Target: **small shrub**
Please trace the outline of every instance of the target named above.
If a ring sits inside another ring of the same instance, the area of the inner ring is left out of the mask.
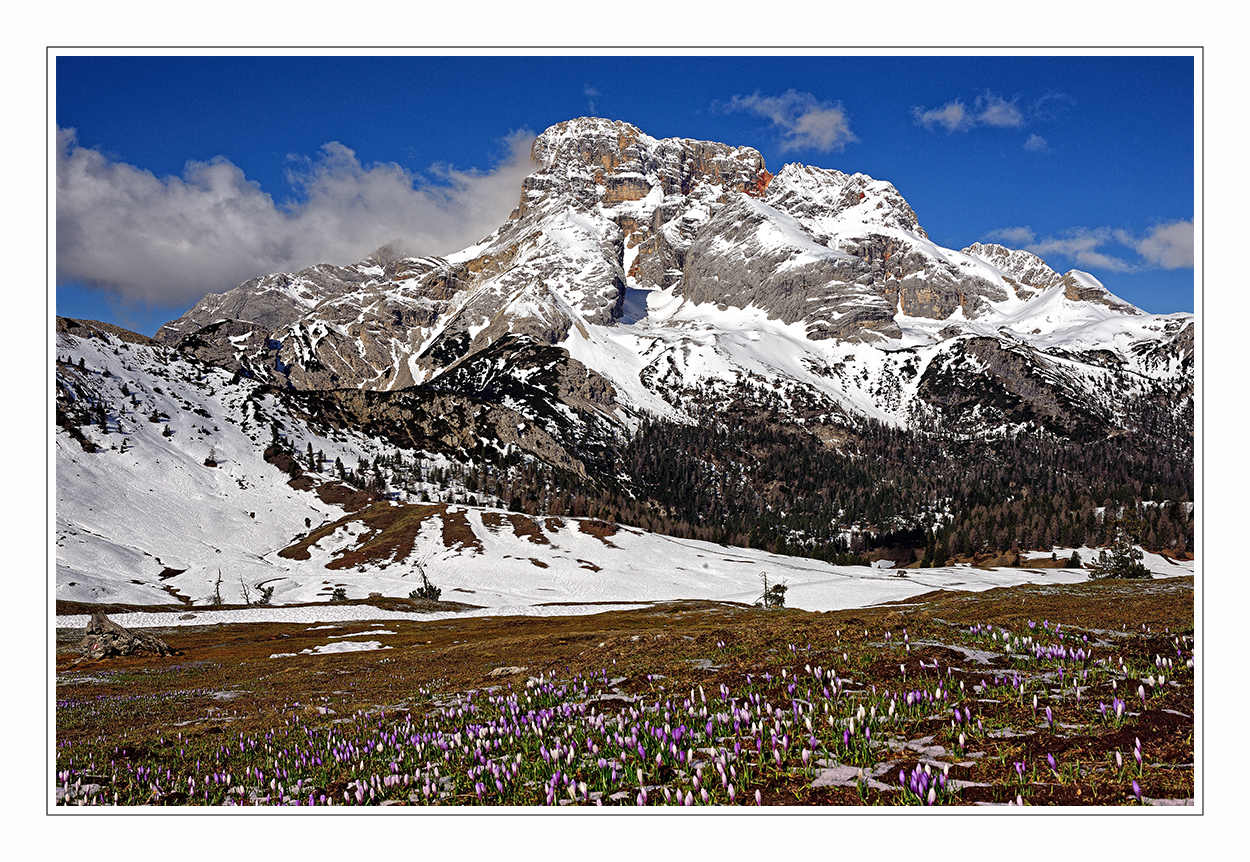
[[[334,601],[343,601],[347,600],[347,595],[345,587],[337,587],[332,591],[331,600]]]
[[[785,606],[785,594],[788,588],[784,581],[780,583],[769,586],[766,573],[761,573],[761,577],[764,585],[764,592],[756,606],[761,605],[766,608],[779,608]]]
[[[785,606],[785,594],[787,590],[787,586],[784,583],[773,585],[764,596],[765,606],[775,608]]]
[[[441,594],[441,589],[430,583],[422,567],[418,567],[422,578],[423,584],[421,588],[411,591],[409,595],[409,599],[422,599],[430,601],[439,601]]]

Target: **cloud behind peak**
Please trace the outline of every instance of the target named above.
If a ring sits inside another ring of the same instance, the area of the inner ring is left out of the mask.
[[[296,270],[319,262],[352,263],[384,244],[394,242],[412,254],[446,254],[470,244],[501,225],[518,199],[521,179],[532,169],[529,161],[530,131],[515,132],[507,138],[508,156],[489,171],[460,170],[438,165],[419,176],[394,163],[362,164],[353,150],[338,142],[326,143],[315,157],[290,156],[286,177],[296,197],[280,205],[225,157],[186,164],[180,176],[159,177],[138,167],[112,160],[99,151],[79,146],[73,129],[58,129],[56,168],[57,283],[79,282],[103,288],[125,301],[161,305],[190,305],[208,293],[225,291],[254,276]]]

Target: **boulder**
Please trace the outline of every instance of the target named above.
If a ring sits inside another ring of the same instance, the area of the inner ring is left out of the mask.
[[[154,635],[131,631],[110,620],[103,611],[95,611],[87,625],[85,635],[78,647],[83,656],[75,663],[91,660],[97,660],[114,656],[122,656],[145,652],[165,656],[182,654]]]

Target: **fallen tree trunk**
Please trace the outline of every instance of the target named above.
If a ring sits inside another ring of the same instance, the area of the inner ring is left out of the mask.
[[[163,656],[182,654],[152,634],[131,631],[110,620],[103,611],[95,611],[87,625],[85,636],[78,646],[83,655],[74,664],[90,660],[97,660],[113,656],[124,656],[142,652],[148,652]]]

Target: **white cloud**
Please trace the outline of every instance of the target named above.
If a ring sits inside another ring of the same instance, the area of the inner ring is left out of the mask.
[[[1166,269],[1194,268],[1195,250],[1194,226],[1192,221],[1178,221],[1166,224],[1156,225],[1142,238],[1133,243],[1136,249],[1148,262]]]
[[[1042,136],[1032,133],[1023,145],[1023,149],[1033,152],[1046,152],[1049,148],[1047,140]]]
[[[1035,241],[1036,237],[1031,227],[1023,226],[998,229],[987,234],[988,239],[997,240],[1021,247]]]
[[[770,120],[782,133],[782,151],[813,149],[823,152],[843,151],[847,143],[857,142],[858,138],[851,132],[848,119],[840,103],[830,103],[817,100],[814,95],[790,89],[779,96],[761,96],[758,92],[750,96],[735,96],[724,109],[728,111],[745,110]]]
[[[967,131],[978,126],[990,126],[1003,128],[1022,127],[1026,120],[1015,99],[1009,101],[987,91],[975,99],[973,106],[969,108],[960,100],[949,102],[939,108],[929,109],[914,106],[912,110],[915,123],[929,129],[939,126],[945,128],[948,132]]]
[[[445,254],[467,246],[499,226],[519,200],[521,179],[532,169],[528,156],[533,133],[517,132],[508,137],[509,157],[490,171],[460,171],[443,165],[430,168],[431,180],[393,164],[362,165],[352,150],[336,141],[325,145],[316,158],[292,158],[287,177],[302,197],[298,205],[280,206],[227,159],[187,163],[181,177],[158,178],[149,171],[111,160],[98,151],[78,146],[73,129],[58,129],[57,160],[57,282],[77,281],[108,289],[124,301],[163,305],[190,305],[207,293],[227,290],[252,277],[324,262],[353,263],[388,242],[414,254]]]
[[[951,132],[970,129],[975,125],[975,121],[966,109],[962,102],[957,101],[948,103],[941,108],[926,110],[916,107],[912,108],[916,123],[930,129],[935,125],[939,125]]]
[[[1132,272],[1155,268],[1173,269],[1192,268],[1194,264],[1194,227],[1192,221],[1179,221],[1153,226],[1143,237],[1126,230],[1106,227],[1069,229],[1060,235],[1039,240],[1031,227],[1013,227],[998,229],[985,234],[987,239],[1001,241],[1013,247],[1025,249],[1045,259],[1049,256],[1067,258],[1081,267],[1117,272]],[[1105,251],[1104,247],[1115,245],[1135,251],[1140,257],[1139,261],[1126,260],[1124,256]]]
[[[583,85],[583,95],[588,96],[588,101],[589,111],[593,114],[595,111],[595,99],[601,95],[600,91],[588,84]]]
[[[988,93],[983,96],[979,96],[976,101],[976,114],[978,123],[998,127],[1021,127],[1025,121],[1022,113],[1016,105],[1016,100],[1008,101]]]
[[[1115,233],[1109,228],[1075,228],[1067,231],[1061,236],[1031,243],[1025,249],[1045,259],[1049,255],[1058,255],[1072,260],[1083,268],[1120,272],[1133,271],[1136,267],[1119,257],[1100,251],[1100,247],[1112,241]]]

